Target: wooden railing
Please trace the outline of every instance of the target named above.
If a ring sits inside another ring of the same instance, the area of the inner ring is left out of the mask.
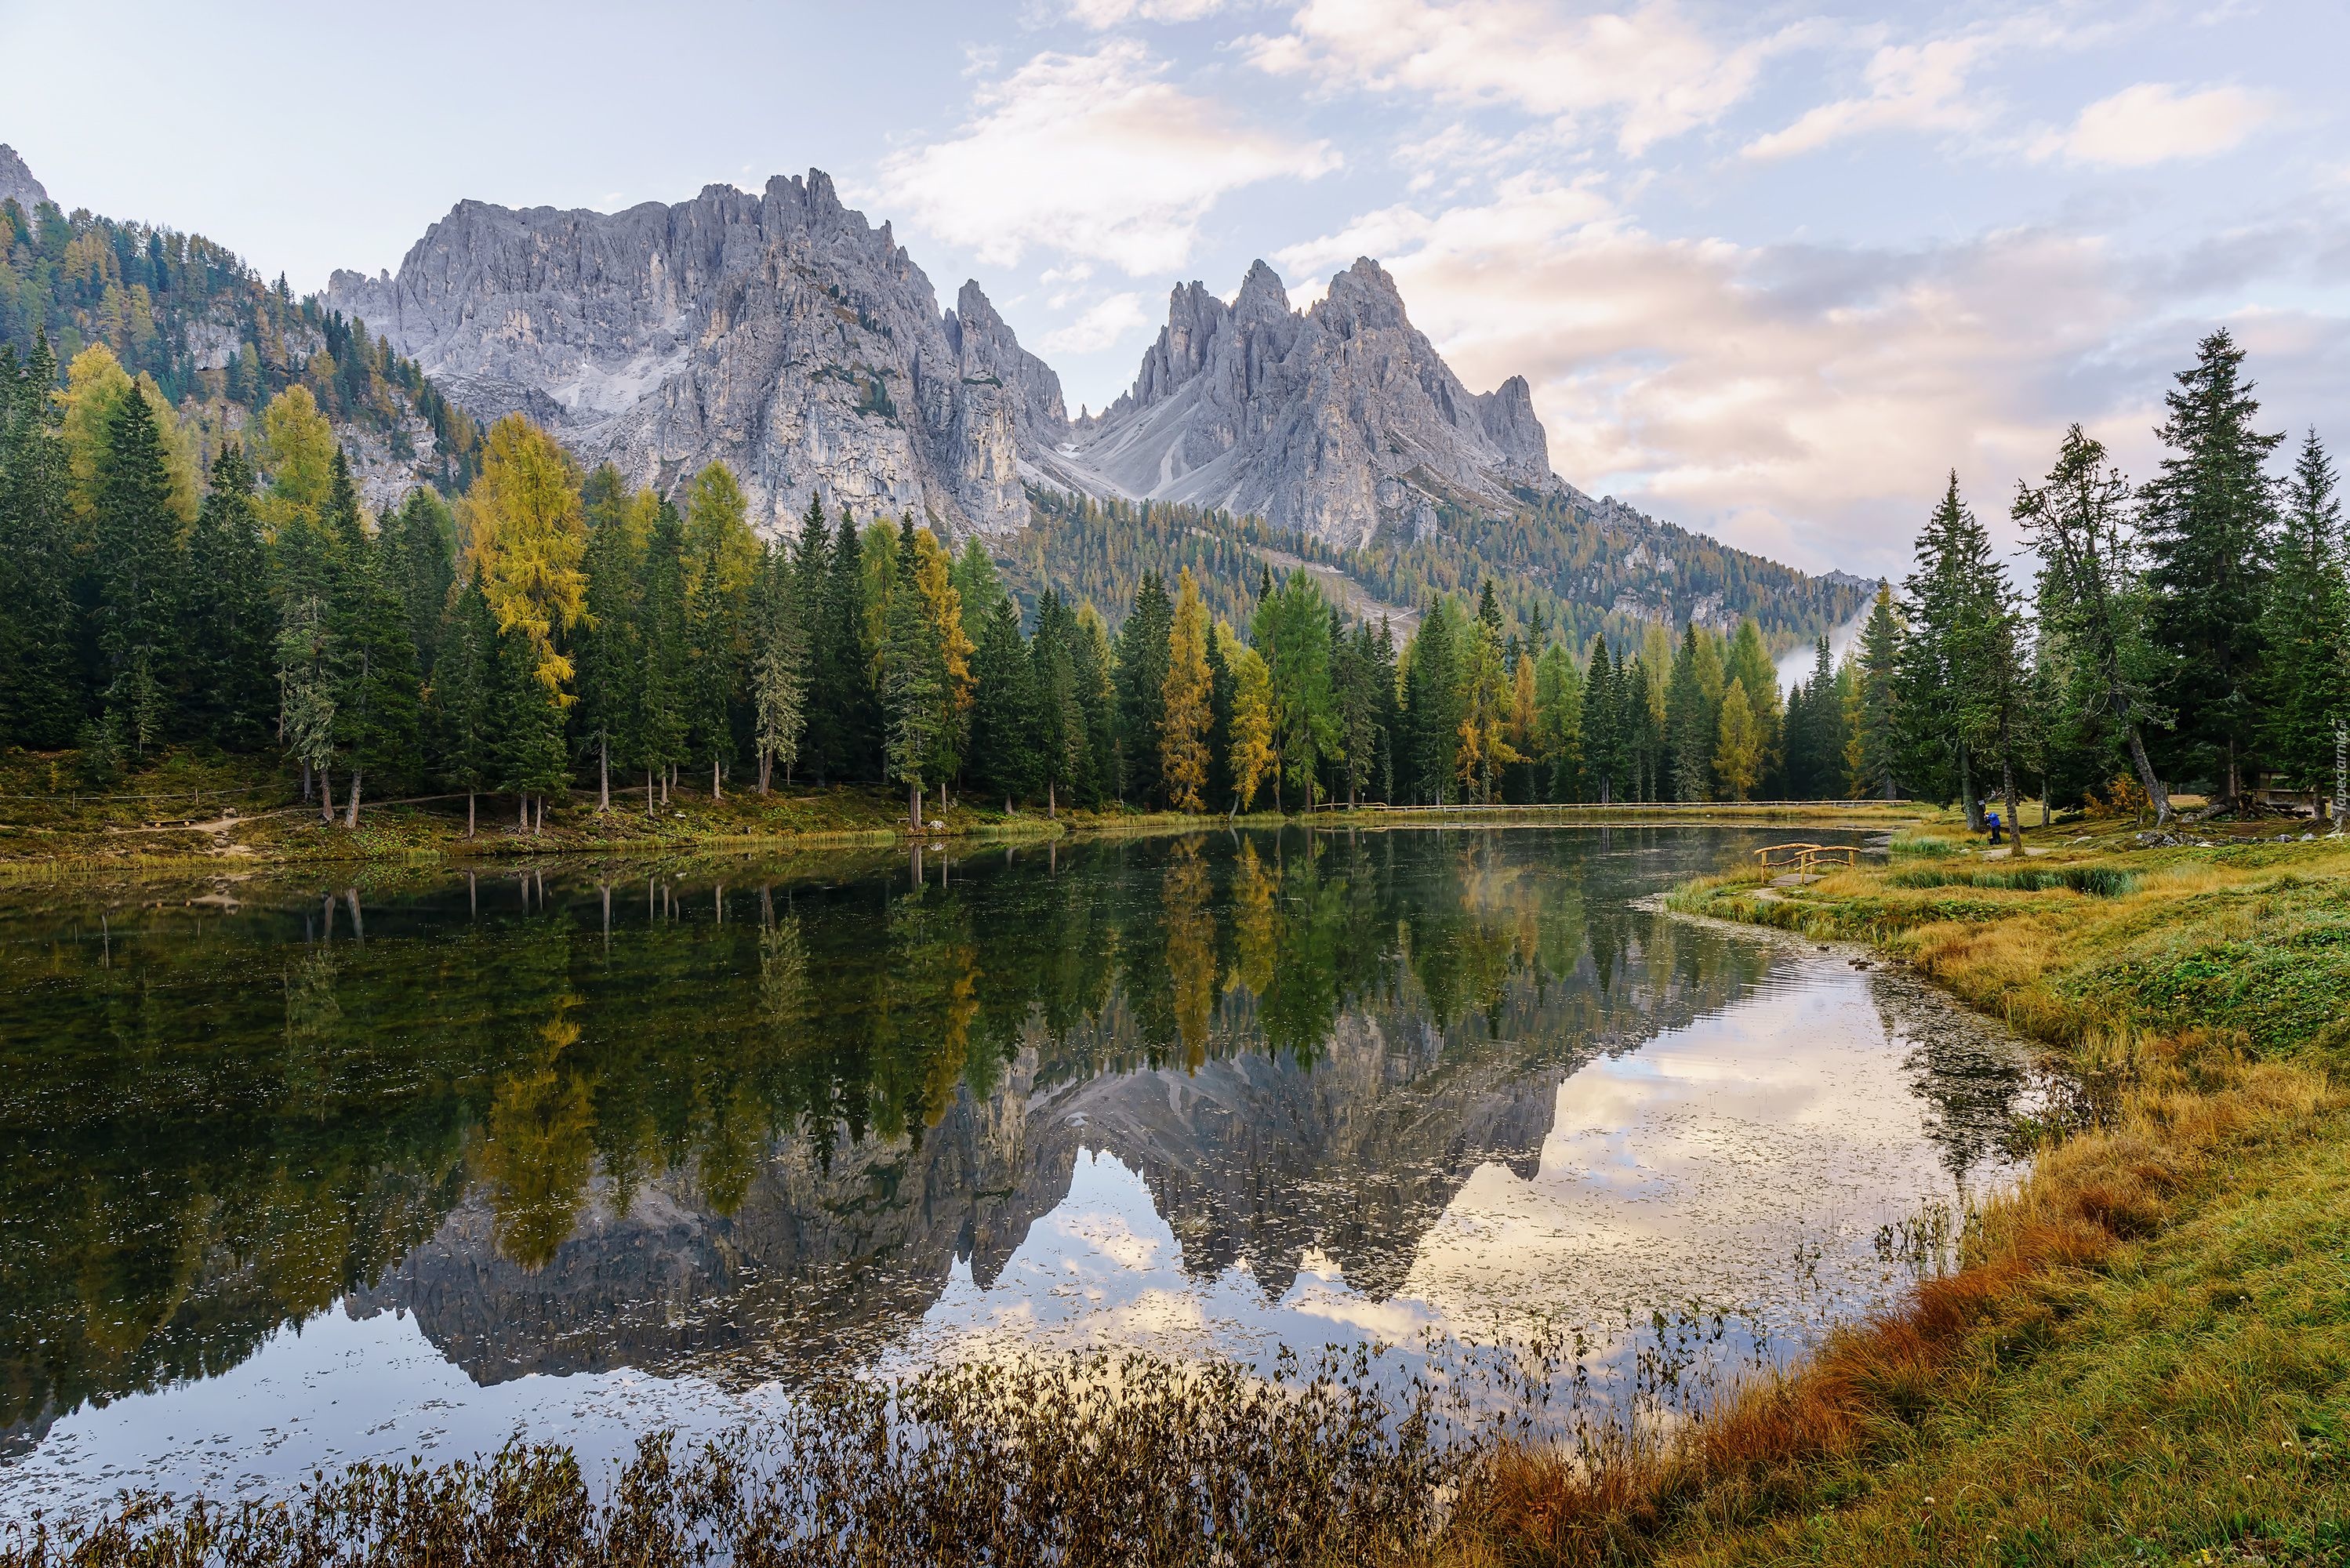
[[[1764,870],[1791,870],[1799,875],[1814,875],[1822,865],[1835,865],[1849,868],[1856,865],[1856,847],[1850,846],[1835,846],[1813,843],[1791,843],[1763,847],[1753,852]]]

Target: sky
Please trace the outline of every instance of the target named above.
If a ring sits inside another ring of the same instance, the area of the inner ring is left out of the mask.
[[[1073,411],[1123,391],[1181,280],[1232,295],[1253,258],[1271,261],[1301,306],[1358,254],[1387,265],[1420,327],[1474,391],[1526,375],[1557,472],[1581,487],[1804,568],[1896,574],[1948,472],[2005,539],[2014,485],[2046,471],[2066,425],[2079,421],[2136,476],[2158,462],[2162,394],[2203,335],[2224,325],[2248,349],[2270,427],[2350,440],[2350,136],[2338,75],[2350,52],[2350,7],[2333,0],[1856,5],[1775,0],[1019,0],[1013,4],[551,5],[419,0],[396,7],[118,2],[95,39],[87,5],[0,0],[0,132],[63,204],[205,234],[305,290],[338,267],[389,269],[458,199],[608,210],[820,168],[876,223],[887,220],[947,303],[967,275],[1062,376]]]

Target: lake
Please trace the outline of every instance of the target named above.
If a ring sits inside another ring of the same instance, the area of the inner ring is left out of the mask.
[[[55,884],[0,890],[0,1516],[90,1501],[127,1486],[251,1493],[359,1459],[460,1458],[525,1432],[608,1459],[652,1427],[712,1433],[783,1407],[812,1376],[1096,1347],[1264,1364],[1285,1347],[1398,1345],[1408,1358],[1544,1337],[1569,1345],[1582,1396],[1685,1405],[1898,1294],[1929,1239],[2014,1171],[2012,1128],[2047,1090],[2015,1044],[1909,979],[1794,939],[1683,919],[1652,904],[1675,880],[1734,864],[1789,831],[1645,827],[1196,835],[944,851],[421,868],[312,868],[194,885]]]

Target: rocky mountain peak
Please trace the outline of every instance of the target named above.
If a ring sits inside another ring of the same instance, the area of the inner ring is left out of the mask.
[[[18,153],[7,144],[0,143],[0,202],[14,200],[28,213],[49,198],[45,189]]]
[[[1485,394],[1471,394],[1409,319],[1393,276],[1367,256],[1334,276],[1326,296],[1303,314],[1292,308],[1280,276],[1262,259],[1252,265],[1229,308],[1196,281],[1171,292],[1168,324],[1145,356],[1132,389],[1098,417],[1076,426],[1058,454],[1063,472],[1099,493],[1254,513],[1339,546],[1359,546],[1385,528],[1414,532],[1433,525],[1440,504],[1503,513],[1523,503],[1521,493],[1565,490],[1547,464],[1546,439],[1522,377]]]
[[[842,204],[830,176],[812,169],[805,176],[772,178],[757,196],[721,183],[673,206],[650,202],[616,213],[460,202],[415,244],[391,277],[337,272],[327,302],[383,334],[478,419],[522,410],[546,425],[588,463],[611,460],[634,482],[670,489],[719,460],[737,472],[763,528],[794,528],[813,494],[863,514],[911,512],[947,530],[1010,531],[1026,522],[1027,453],[1049,448],[1068,422],[1056,375],[1026,350],[974,285],[943,313],[929,280],[883,225]]]

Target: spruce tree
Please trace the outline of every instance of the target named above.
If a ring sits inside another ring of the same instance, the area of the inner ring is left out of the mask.
[[[2059,710],[2047,717],[2067,733],[2068,752],[2109,753],[2100,739],[2109,731],[2156,809],[2158,826],[2172,816],[2168,789],[2151,763],[2147,732],[2167,727],[2171,717],[2150,698],[2145,584],[2136,566],[2127,483],[2106,461],[2106,449],[2075,424],[2067,431],[2056,463],[2041,487],[2021,484],[2012,514],[2028,532],[2042,559],[2036,597],[2047,694]],[[2085,784],[2103,784],[2109,774],[2099,764]]]
[[[407,616],[419,670],[429,673],[437,656],[437,639],[455,578],[453,517],[437,492],[422,484],[412,489],[385,529],[396,558],[395,577]]]
[[[255,478],[239,443],[226,442],[212,469],[210,486],[189,539],[187,581],[182,609],[185,618],[185,703],[192,728],[226,752],[257,751],[268,738],[276,695],[270,681],[277,618],[270,600],[266,555],[255,506]]]
[[[1669,759],[1669,784],[1672,798],[1682,803],[1707,800],[1711,785],[1711,761],[1718,720],[1700,683],[1699,640],[1694,624],[1684,626],[1684,634],[1675,656],[1667,693],[1666,737]]]
[[[659,780],[659,798],[666,800],[669,774],[683,759],[689,722],[688,647],[683,523],[674,505],[662,500],[648,541],[635,645],[641,664],[629,749],[631,765],[647,773],[647,813],[653,809]]]
[[[142,755],[161,741],[177,715],[167,711],[165,689],[177,641],[177,591],[185,577],[185,558],[172,506],[169,460],[151,409],[135,390],[120,399],[110,419],[97,493],[92,559],[99,587],[95,618],[103,660],[106,701],[135,750]]]
[[[765,552],[754,594],[752,614],[751,707],[761,794],[771,790],[773,769],[780,763],[788,781],[798,757],[806,718],[806,644],[799,619],[789,555],[780,542]]]
[[[1032,798],[1041,787],[1043,762],[1036,733],[1039,722],[1035,670],[1028,647],[1021,635],[1018,613],[1007,597],[998,597],[981,628],[973,658],[976,684],[972,715],[969,773],[977,786],[1012,809],[1017,802]]]
[[[496,679],[497,630],[476,572],[452,597],[435,640],[442,652],[434,670],[427,714],[436,770],[444,786],[467,794],[468,838],[476,833],[475,795],[497,784],[497,750],[494,733],[494,690]]]
[[[1171,809],[1193,814],[1203,810],[1209,781],[1208,738],[1212,721],[1212,677],[1208,659],[1210,628],[1196,581],[1188,567],[1182,570],[1167,644],[1166,668],[1161,680],[1160,782],[1158,794]]]
[[[1075,696],[1085,721],[1088,757],[1087,776],[1080,782],[1081,799],[1088,805],[1099,808],[1116,795],[1118,750],[1116,744],[1117,699],[1113,678],[1113,659],[1107,629],[1098,613],[1088,604],[1077,607],[1068,645]]]
[[[871,678],[874,650],[868,644],[865,629],[862,546],[854,520],[844,508],[832,546],[815,638],[810,710],[819,781],[836,782],[876,777],[877,703]]]
[[[2265,625],[2263,742],[2265,756],[2296,786],[2314,789],[2331,785],[2335,767],[2335,726],[2350,722],[2350,587],[2346,587],[2341,515],[2334,468],[2314,429],[2307,435],[2293,472],[2282,487],[2278,547]]]
[[[343,615],[343,678],[335,706],[338,749],[346,756],[348,799],[345,828],[355,830],[364,785],[371,779],[379,789],[395,790],[412,781],[422,762],[419,722],[419,679],[403,589],[407,566],[396,535],[373,542],[362,540],[349,603]]]
[[[919,832],[922,822],[920,801],[926,783],[935,776],[942,741],[941,725],[945,690],[944,660],[937,628],[927,614],[916,579],[920,564],[910,516],[902,525],[887,605],[885,639],[881,655],[886,776],[908,790],[910,827]]]
[[[629,745],[642,724],[638,709],[646,663],[641,639],[642,581],[648,560],[626,518],[633,501],[616,471],[605,463],[590,475],[584,506],[591,528],[581,566],[587,576],[586,610],[570,640],[577,700],[570,718],[584,760],[592,760],[598,778],[598,813],[609,811],[612,765],[617,752],[624,769],[636,760]]]
[[[12,351],[0,345],[0,742],[39,748],[63,747],[72,740],[86,708],[86,683],[75,646],[73,526],[69,501],[68,460],[52,397],[57,367],[44,330],[21,370],[16,369]]]
[[[1950,713],[1991,676],[1971,660],[1987,644],[1970,633],[1989,616],[1994,559],[1988,534],[1962,500],[1954,472],[1915,545],[1916,566],[1905,581],[1901,614],[1907,628],[1899,645],[1895,680],[1896,711],[1902,725],[1903,775],[1939,799],[1960,801],[1970,830],[1983,826],[1971,732],[1950,722]]]
[[[2210,780],[2213,806],[2224,809],[2240,803],[2258,745],[2257,700],[2275,507],[2263,465],[2283,437],[2252,428],[2260,408],[2241,369],[2244,355],[2223,327],[2201,340],[2195,366],[2177,375],[2178,386],[2165,396],[2168,417],[2158,432],[2168,450],[2158,474],[2140,492],[2152,599],[2149,630],[2164,667],[2156,695],[2176,713],[2176,728],[2166,749],[2184,770]]]
[[[1857,747],[1852,786],[1855,794],[1878,795],[1888,801],[1899,797],[1898,763],[1903,743],[1903,730],[1898,705],[1901,665],[1900,628],[1895,613],[1889,583],[1880,581],[1868,618],[1863,628],[1856,661],[1859,689]]]
[[[1162,579],[1155,573],[1144,573],[1116,644],[1117,746],[1120,769],[1120,794],[1145,809],[1164,800],[1163,727],[1165,717],[1165,690],[1173,614]]]
[[[519,831],[536,834],[543,819],[545,795],[567,786],[568,774],[560,707],[556,693],[545,681],[540,648],[525,628],[497,631],[490,670],[489,708],[493,725],[494,788],[515,796]]]

